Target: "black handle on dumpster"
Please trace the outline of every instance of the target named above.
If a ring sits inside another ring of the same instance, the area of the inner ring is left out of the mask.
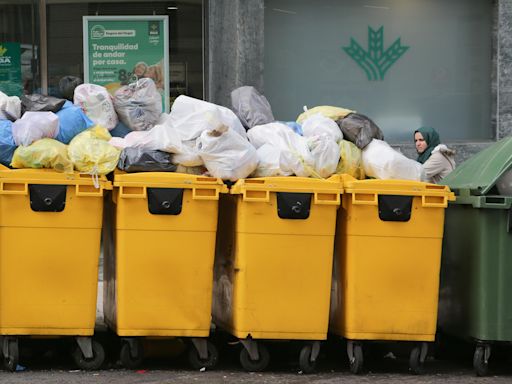
[[[179,188],[147,188],[148,206],[148,210],[151,214],[162,215],[178,215],[182,212],[183,189]]]
[[[65,209],[67,185],[52,185],[30,184],[29,187],[29,192],[31,209],[36,212],[61,212]]]
[[[511,207],[508,211],[507,228],[507,233],[510,233],[512,229],[512,209]]]
[[[378,195],[378,204],[379,218],[383,221],[387,221],[406,222],[410,220],[411,216],[412,204],[413,200],[413,196],[387,195]]]
[[[311,201],[312,193],[300,193],[278,192],[277,195],[277,206],[278,216],[283,219],[287,219],[304,220],[308,218],[310,214]]]

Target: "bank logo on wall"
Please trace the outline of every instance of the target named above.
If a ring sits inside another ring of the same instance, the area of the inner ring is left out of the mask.
[[[1,45],[0,46],[0,65],[10,65],[11,63],[11,57],[6,55],[7,51],[8,51],[7,48],[6,48]]]
[[[368,80],[372,81],[383,80],[386,73],[403,55],[410,47],[401,45],[401,38],[397,38],[387,49],[384,49],[384,28],[382,25],[377,31],[368,26],[368,49],[366,50],[353,38],[350,39],[350,45],[342,48],[363,70],[367,76]]]

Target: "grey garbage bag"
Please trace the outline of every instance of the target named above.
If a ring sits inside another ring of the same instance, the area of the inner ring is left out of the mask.
[[[74,91],[77,86],[83,83],[82,79],[78,77],[74,76],[68,76],[70,75],[62,77],[59,81],[59,90],[61,94],[61,96],[68,100],[73,101],[74,97]]]
[[[41,112],[46,111],[55,113],[61,110],[66,101],[65,99],[55,98],[57,97],[43,95],[39,94],[30,94],[26,95],[21,95],[21,105],[23,113],[27,111],[36,112]]]
[[[267,99],[262,95],[252,86],[243,86],[231,91],[231,97],[232,109],[240,120],[245,128],[249,129],[255,126],[270,123],[275,121],[270,105]]]
[[[373,139],[384,140],[384,136],[381,130],[371,119],[364,115],[357,113],[351,113],[344,118],[336,121],[341,130],[345,139],[355,144],[360,149],[364,149]]]
[[[142,148],[137,148],[127,147],[121,153],[118,164],[118,168],[129,173],[136,172],[176,172],[177,166],[172,163],[172,155],[166,152],[155,150],[146,150]]]

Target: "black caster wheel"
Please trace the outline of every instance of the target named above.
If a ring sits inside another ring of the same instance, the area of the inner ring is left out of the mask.
[[[350,371],[354,374],[359,374],[362,372],[363,368],[364,361],[362,344],[350,341],[348,342],[352,344],[352,347],[348,346],[348,348],[352,348],[352,353],[353,355],[351,359],[349,353],[349,357]]]
[[[136,346],[135,351],[132,351],[129,341],[123,341],[122,346],[120,352],[120,360],[123,367],[129,369],[134,369],[138,368],[141,364],[143,360],[143,349],[142,344],[140,340],[135,340]]]
[[[6,370],[14,373],[19,362],[19,349],[18,340],[16,339],[11,339],[7,341],[8,345],[8,352],[7,356],[3,356],[3,363]]]
[[[265,370],[269,363],[270,357],[267,348],[262,344],[258,344],[258,348],[259,358],[258,360],[252,360],[246,348],[243,348],[240,354],[240,362],[242,366],[246,371],[253,372],[260,372]]]
[[[92,342],[93,358],[87,358],[83,355],[82,351],[78,345],[75,348],[72,354],[73,359],[79,368],[85,370],[98,370],[102,365],[105,359],[105,352],[103,346],[97,341],[93,340]]]
[[[218,351],[216,347],[212,342],[208,340],[207,343],[207,349],[208,357],[205,359],[201,359],[197,350],[193,345],[190,346],[188,352],[188,359],[189,363],[193,369],[198,370],[204,368],[209,369],[213,369],[217,365],[219,356]]]
[[[424,367],[424,361],[421,361],[421,343],[420,345],[414,346],[412,350],[411,351],[409,359],[409,368],[412,373],[418,375],[423,373]]]
[[[301,349],[299,357],[299,365],[302,372],[306,374],[309,374],[314,372],[316,367],[316,359],[315,361],[311,361],[312,349],[313,349],[311,345],[306,345]]]
[[[475,372],[477,376],[484,377],[482,376],[487,376],[489,372],[488,365],[488,360],[486,359],[485,352],[486,347],[481,345],[478,345],[475,350],[473,358],[473,367]]]

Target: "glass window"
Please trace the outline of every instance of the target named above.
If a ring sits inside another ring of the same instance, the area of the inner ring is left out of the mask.
[[[82,16],[93,15],[169,15],[169,30],[170,86],[171,100],[181,94],[185,94],[198,98],[203,98],[203,9],[202,0],[185,1],[119,2],[91,2],[67,4],[48,4],[47,13],[48,60],[48,93],[58,95],[59,80],[64,76],[68,75],[77,76],[83,79],[83,67]]]
[[[264,74],[265,94],[271,103],[276,118],[283,120],[295,119],[304,106],[333,105],[353,109],[370,117],[381,127],[387,140],[394,142],[412,141],[412,131],[423,125],[433,126],[439,131],[443,140],[490,139],[493,135],[491,129],[491,56],[492,2],[484,0],[422,0],[412,1],[390,0],[265,0],[265,51]]]
[[[32,93],[40,87],[40,80],[38,54],[39,25],[38,8],[38,2],[29,0],[28,1],[19,0],[15,1],[2,2],[0,9],[0,91],[12,96],[20,96],[24,94]]]

